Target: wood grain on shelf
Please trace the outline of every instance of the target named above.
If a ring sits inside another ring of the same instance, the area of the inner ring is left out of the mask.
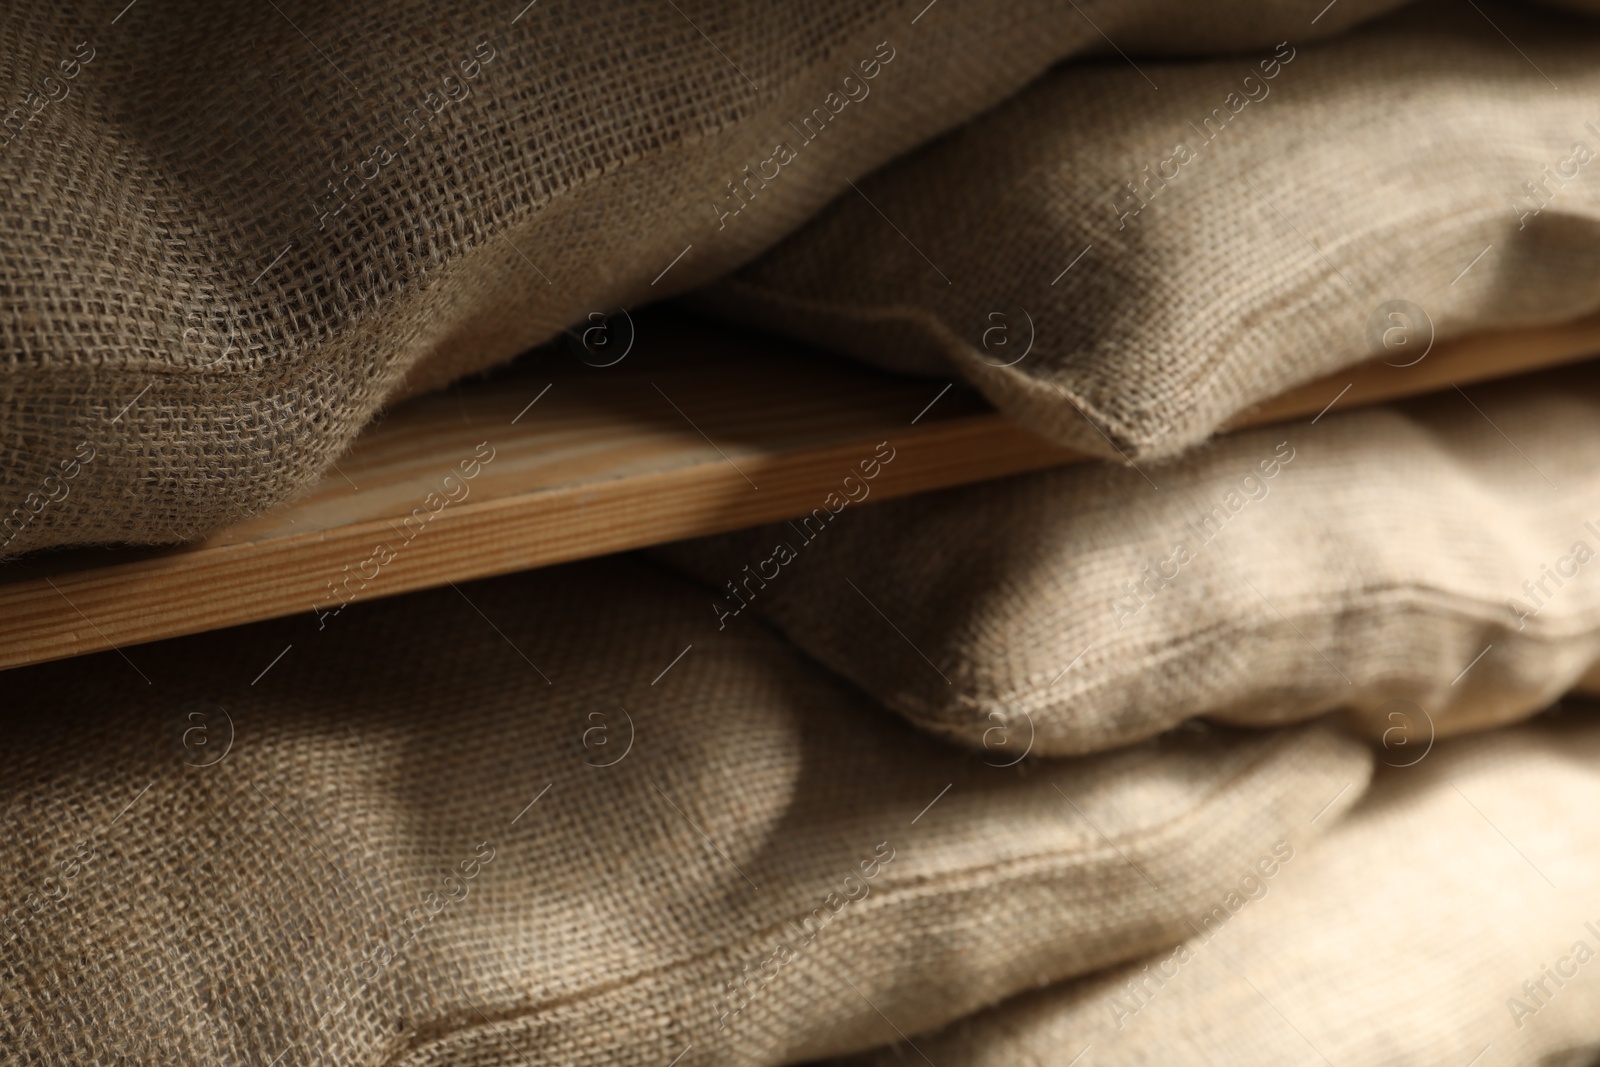
[[[492,376],[405,403],[376,423],[313,491],[283,508],[184,547],[157,549],[73,549],[13,561],[0,570],[0,669],[338,605],[335,585],[361,571],[360,600],[730,530],[810,512],[884,440],[896,451],[870,489],[873,501],[1048,467],[1082,458],[999,417],[963,388],[882,374],[777,341],[659,315],[638,321],[638,342],[623,363],[597,370],[560,347],[543,350]],[[1599,317],[1568,326],[1478,337],[1438,347],[1412,368],[1371,363],[1291,391],[1235,420],[1240,427],[1316,415],[1333,402],[1340,409],[1573,361],[1600,350]],[[478,473],[470,481],[458,476],[462,461]],[[458,498],[435,512],[445,488]],[[376,563],[380,543],[392,558]],[[475,455],[494,456],[473,469]]]

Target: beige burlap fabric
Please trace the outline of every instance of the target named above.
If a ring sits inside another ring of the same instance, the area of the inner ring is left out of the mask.
[[[1321,725],[1262,735],[1192,730],[1108,757],[1007,766],[925,736],[812,665],[760,626],[719,634],[705,623],[699,590],[650,567],[615,559],[376,603],[327,624],[288,620],[0,675],[7,741],[0,753],[0,1045],[8,1062],[337,1065],[665,1064],[694,1046],[684,1063],[769,1064],[863,1049],[946,1022],[1014,993],[1179,943],[1184,916],[1223,890],[1236,871],[1339,793],[1338,807],[1362,794],[1371,767],[1366,747]]]
[[[387,400],[497,363],[581,320],[710,281],[792,230],[855,177],[1000,100],[1066,54],[1107,48],[1096,24],[1126,47],[1179,51],[1275,41],[1305,20],[1299,2],[1240,0],[1202,11],[1176,0],[940,4],[805,2],[670,3],[623,0],[368,0],[340,5],[226,2],[138,4],[119,14],[98,3],[7,4],[0,12],[0,178],[9,206],[0,237],[0,555],[74,541],[183,539],[267,508],[308,485]],[[1394,2],[1344,0],[1315,29],[1327,33]]]
[[[1600,92],[1600,26],[1590,19],[1486,5],[1440,3],[1411,8],[1326,44],[1306,48],[1297,31],[1287,43],[1205,63],[1138,63],[1158,92],[1120,63],[1064,66],[985,117],[863,182],[797,235],[702,298],[715,311],[902,369],[963,374],[1005,412],[1066,445],[1109,457],[1168,457],[1203,440],[1232,415],[1289,387],[1375,355],[1397,364],[1415,361],[1433,338],[1571,319],[1600,306],[1600,117],[1589,104]]]
[[[857,509],[668,547],[662,556],[713,584],[703,610],[730,630],[760,611],[810,653],[925,727],[981,747],[1008,736],[1001,726],[1035,738],[1035,752],[1080,754],[1154,735],[1191,715],[1258,726],[1346,707],[1390,745],[1421,747],[1429,737],[1508,721],[1534,712],[1573,685],[1600,657],[1600,372],[1587,366],[1410,402],[1230,435],[1170,467],[1147,470],[1087,464]]]
[[[1193,916],[1199,933],[1179,950],[1058,989],[1029,995],[936,1034],[911,1038],[938,1067],[1085,1067],[1182,1064],[1463,1067],[1584,1067],[1600,1056],[1600,835],[1592,814],[1600,801],[1600,728],[1586,708],[1557,721],[1446,743],[1414,768],[1381,770],[1364,801],[1338,826],[1282,863],[1268,862],[1239,898]],[[863,1062],[900,1065],[924,1060],[905,1047]]]

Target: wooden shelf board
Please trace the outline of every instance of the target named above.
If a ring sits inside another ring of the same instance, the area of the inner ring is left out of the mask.
[[[301,612],[311,621],[352,594],[332,591],[351,574],[354,602],[809,514],[884,440],[896,454],[871,484],[869,502],[1049,467],[1082,458],[1005,421],[964,388],[883,374],[782,342],[658,313],[639,318],[635,348],[613,368],[588,368],[562,345],[540,351],[491,376],[401,404],[366,432],[332,472],[305,497],[192,545],[158,549],[77,549],[36,554],[0,568],[0,669]],[[1243,415],[1236,427],[1315,415],[1336,399],[1341,409],[1569,362],[1600,352],[1600,317],[1558,328],[1485,335],[1438,347],[1413,368],[1371,363],[1294,390]],[[459,464],[491,452],[470,481],[460,477]],[[432,513],[438,503],[445,488],[459,499]]]

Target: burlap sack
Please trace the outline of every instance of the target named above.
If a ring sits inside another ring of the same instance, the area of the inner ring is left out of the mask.
[[[1274,854],[1258,870],[1245,869],[1238,897],[1192,916],[1199,933],[1178,950],[1059,989],[1028,995],[933,1035],[912,1037],[917,1049],[939,1067],[1052,1067],[1148,1064],[1308,1065],[1350,1067],[1417,1065],[1582,1067],[1600,1056],[1600,839],[1592,813],[1600,802],[1600,731],[1586,710],[1580,720],[1524,727],[1447,743],[1416,768],[1380,771],[1367,798],[1337,827],[1280,863]],[[924,1059],[905,1047],[861,1062],[899,1065]]]
[[[1182,940],[1182,917],[1222,890],[1233,871],[1338,795],[1344,805],[1364,791],[1371,755],[1325,726],[1264,735],[1198,731],[1094,760],[1001,766],[923,735],[820,671],[759,626],[719,635],[704,622],[696,589],[640,564],[612,560],[376,603],[317,627],[287,620],[0,675],[7,741],[1,753],[0,1047],[24,1063],[368,1065],[767,1063],[864,1049],[949,1020],[1036,984],[1096,969]]]
[[[269,507],[311,483],[385,401],[495,364],[575,323],[712,280],[790,231],[857,176],[1002,99],[1064,55],[1107,48],[1099,26],[1125,47],[1178,51],[1270,42],[1301,27],[1304,5],[1283,0],[1239,0],[1201,12],[1178,0],[911,5],[820,0],[691,4],[578,0],[362,0],[358,3],[142,3],[110,14],[102,3],[8,4],[0,14],[0,183],[10,206],[0,240],[0,555],[69,542],[180,540]],[[1314,29],[1330,33],[1395,1],[1343,0]]]
[[[1589,104],[1600,92],[1600,26],[1590,19],[1443,2],[1409,9],[1327,44],[1306,48],[1298,27],[1286,43],[1204,63],[1139,63],[1160,92],[1153,93],[1121,63],[1061,67],[992,113],[865,181],[790,240],[701,299],[710,310],[906,370],[965,375],[1004,412],[1063,444],[1106,457],[1169,457],[1203,440],[1231,416],[1292,386],[1377,355],[1399,366],[1419,360],[1433,341],[1473,331],[1564,321],[1600,308],[1600,117]]]
[[[806,651],[926,727],[980,748],[1015,734],[1032,738],[1035,753],[1095,752],[1155,734],[1192,715],[1257,726],[1349,707],[1378,739],[1417,751],[1433,736],[1514,720],[1550,703],[1600,660],[1600,371],[1587,367],[1224,437],[1180,463],[1147,472],[1093,463],[829,514],[830,504],[802,520],[666,547],[661,555],[712,584],[702,611],[730,630],[760,611]]]

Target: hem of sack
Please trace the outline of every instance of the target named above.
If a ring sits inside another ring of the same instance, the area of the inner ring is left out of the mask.
[[[991,710],[1037,712],[1124,685],[1125,673],[1047,697],[1033,687],[985,697],[957,690],[961,705],[935,704],[904,697],[894,703],[895,709],[932,729],[957,731],[962,740],[970,740],[970,730],[979,725],[971,720],[970,712],[985,714]],[[1504,607],[1424,583],[1394,583],[1359,589],[1358,595],[1377,595],[1358,615],[1392,615],[1397,604],[1431,610],[1441,618],[1509,629],[1503,618]],[[1262,633],[1272,620],[1242,628],[1225,622],[1173,642],[1163,643],[1154,660],[1139,667],[1140,674],[1220,643],[1233,643]],[[1520,639],[1550,646],[1594,635],[1600,640],[1600,609],[1592,608],[1587,613],[1572,613],[1566,626],[1536,623],[1517,633]],[[1181,718],[1152,728],[1150,732],[1107,739],[1105,745],[1080,751],[1051,752],[1052,756],[1071,757],[1148,739],[1178,724]],[[1343,613],[1291,611],[1284,613],[1291,625]],[[1306,718],[1338,707],[1337,703]],[[1589,665],[1600,664],[1599,655]]]
[[[774,289],[734,278],[717,285],[723,293],[700,298],[707,305],[726,310],[729,298],[760,304],[793,316],[801,314],[829,318],[840,324],[907,326],[927,336],[950,371],[958,372],[1005,415],[1063,446],[1082,450],[1107,459],[1129,460],[1131,455],[1144,455],[1139,434],[1123,421],[1105,412],[1092,402],[1056,382],[1046,382],[1028,375],[997,373],[1004,370],[987,363],[934,312],[914,305],[894,304],[872,307],[813,297],[792,297]],[[1028,408],[1054,402],[1058,397],[1066,399],[1080,411],[1098,433],[1091,435],[1065,432],[1043,420],[1016,418],[1010,411],[1019,392]],[[1100,446],[1108,442],[1118,455],[1114,457]],[[814,334],[808,339],[831,348]]]
[[[868,307],[843,301],[785,296],[770,288],[734,278],[718,286],[744,299],[754,298],[776,306],[859,323],[903,323],[922,329],[932,338],[946,360],[999,407],[1003,397],[983,386],[986,381],[1004,384],[1031,404],[1049,404],[1057,393],[1070,400],[1130,466],[1135,459],[1155,462],[1176,459],[1207,441],[1240,413],[1280,393],[1315,380],[1322,374],[1357,365],[1365,357],[1321,371],[1314,370],[1275,384],[1275,392],[1255,396],[1195,439],[1182,438],[1176,448],[1168,447],[1175,436],[1170,426],[1153,433],[1141,432],[1079,394],[1068,391],[1057,382],[1028,374],[999,375],[972,346],[953,333],[934,311],[914,306],[894,305]],[[1171,383],[1171,391],[1191,398],[1218,395],[1221,381],[1245,384],[1239,368],[1231,370],[1226,356],[1212,356],[1186,369],[1185,375]],[[1503,211],[1475,205],[1446,216],[1407,217],[1392,224],[1390,231],[1414,234],[1417,224],[1427,225],[1434,234],[1444,236],[1459,233],[1463,226],[1500,221]],[[1286,279],[1279,291],[1299,306],[1315,302],[1317,289],[1329,281],[1321,260],[1312,260]],[[1027,427],[1065,445],[1106,456],[1093,438],[1075,436],[1058,425],[1031,423]],[[1373,238],[1371,234],[1337,237],[1324,250],[1329,255]],[[1436,340],[1444,343],[1473,331],[1439,331]],[[1218,343],[1212,351],[1221,352],[1239,347]],[[1247,330],[1238,326],[1232,335],[1241,337]],[[1600,306],[1599,300],[1588,303],[1587,311]]]
[[[1143,873],[1127,854],[1140,851],[1136,846],[1165,838],[1177,843],[1167,854],[1181,854],[1204,836],[1204,828],[1219,825],[1211,816],[1218,798],[1280,757],[1281,750],[1302,741],[1320,727],[1306,723],[1303,727],[1269,739],[1258,752],[1214,784],[1202,797],[1173,818],[1114,838],[1099,837],[1096,847],[1071,851],[1045,851],[928,875],[874,895],[880,903],[860,910],[868,912],[955,889],[978,890],[1014,881],[1018,872],[1068,870],[1116,860]],[[739,947],[763,944],[767,935],[782,928],[782,923],[752,933],[737,944],[727,943],[584,990],[552,999],[534,1007],[484,1014],[485,1024],[472,1023],[447,1029],[400,1048],[380,1061],[383,1067],[402,1067],[417,1053],[462,1042],[502,1036],[498,1024],[538,1018],[688,969],[698,963],[731,953]],[[1162,890],[1170,900],[1176,896],[1174,889]],[[1203,828],[1200,834],[1188,832],[1195,824]],[[1174,916],[1174,924],[1181,923],[1182,916]]]

